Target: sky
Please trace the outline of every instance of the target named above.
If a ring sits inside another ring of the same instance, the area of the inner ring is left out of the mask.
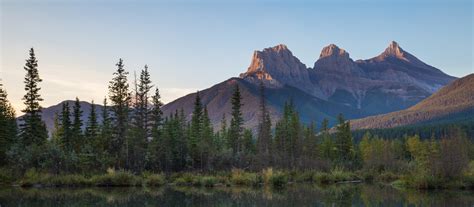
[[[352,59],[368,59],[381,53],[393,39],[397,41],[402,48],[427,63],[442,70],[449,75],[461,77],[474,72],[473,63],[473,4],[471,0],[449,0],[443,1],[415,0],[382,1],[378,0],[332,1],[314,1],[244,0],[238,1],[220,0],[130,1],[124,0],[113,1],[103,0],[0,0],[0,79],[9,94],[8,98],[19,114],[24,106],[21,99],[24,94],[23,83],[25,72],[23,68],[30,47],[34,47],[39,63],[39,73],[44,82],[40,83],[43,108],[77,96],[82,100],[100,103],[107,94],[107,88],[119,58],[123,58],[126,70],[130,72],[129,80],[133,80],[134,70],[138,74],[146,63],[149,67],[153,82],[159,89],[165,103],[192,92],[209,87],[246,71],[254,51],[284,43],[308,67],[312,67],[324,46],[333,43],[349,52]]]

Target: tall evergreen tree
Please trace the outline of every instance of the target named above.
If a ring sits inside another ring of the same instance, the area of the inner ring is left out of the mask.
[[[71,116],[69,104],[68,102],[63,102],[62,105],[62,110],[60,116],[60,128],[58,133],[59,135],[60,141],[60,145],[65,152],[70,153],[74,148],[74,144],[72,130],[72,123],[70,119],[70,114]]]
[[[153,170],[157,170],[160,165],[162,141],[163,127],[163,113],[161,109],[163,105],[159,91],[160,90],[156,87],[154,95],[152,97],[152,108],[150,113],[151,125],[151,135],[152,139],[150,144],[147,149],[147,156],[146,160],[147,164],[147,167]]]
[[[343,115],[339,113],[338,118],[338,124],[336,128],[337,129],[335,143],[337,159],[338,163],[344,165],[350,164],[353,160],[354,155],[354,151],[351,132],[350,129],[350,123],[345,121]]]
[[[151,128],[152,138],[154,139],[158,139],[163,122],[163,113],[161,109],[163,105],[163,104],[160,99],[162,99],[161,98],[158,87],[157,89],[156,87],[154,95],[152,97],[152,107],[150,115],[151,117]]]
[[[260,116],[258,128],[257,147],[258,159],[261,166],[259,167],[263,168],[269,165],[271,152],[271,122],[270,115],[267,108],[263,81],[260,81]]]
[[[141,72],[138,82],[138,84],[136,78],[134,83],[135,87],[135,94],[133,106],[133,112],[132,127],[130,131],[128,139],[130,147],[129,148],[130,160],[129,162],[131,166],[130,167],[137,171],[140,171],[144,169],[146,161],[143,157],[145,157],[147,143],[150,136],[150,119],[149,121],[150,110],[148,106],[149,100],[149,92],[152,88],[147,64]]]
[[[111,152],[115,161],[115,167],[121,168],[126,166],[125,165],[128,160],[128,150],[129,146],[126,138],[129,125],[128,119],[129,117],[129,109],[131,97],[129,91],[129,85],[127,79],[128,72],[125,71],[123,62],[122,58],[118,60],[120,61],[116,64],[117,68],[116,72],[113,73],[114,75],[113,79],[109,82],[109,97],[112,103],[113,121],[113,128],[116,130],[113,130],[111,146],[113,150]]]
[[[196,98],[195,98],[193,114],[192,114],[189,138],[188,147],[192,162],[191,166],[196,167],[200,166],[200,161],[201,163],[198,144],[200,143],[202,137],[202,133],[203,129],[202,128],[203,117],[204,113],[202,103],[200,97],[199,90],[196,94]]]
[[[38,62],[35,56],[34,50],[35,49],[31,48],[29,53],[30,57],[26,61],[25,68],[26,74],[24,80],[26,93],[23,98],[26,108],[21,111],[25,113],[22,118],[22,122],[20,125],[20,136],[23,146],[28,146],[35,145],[39,146],[45,144],[47,140],[48,135],[45,123],[42,121],[41,117],[42,109],[39,102],[43,101],[39,92],[41,88],[38,85],[42,80],[39,75],[38,70]]]
[[[200,165],[201,170],[204,169],[210,169],[211,159],[213,155],[215,152],[215,147],[213,141],[213,130],[211,122],[209,118],[207,107],[204,107],[204,109],[201,126],[201,136],[199,144],[200,161],[201,167]]]
[[[14,143],[16,140],[17,130],[17,126],[15,116],[15,112],[13,108],[7,98],[7,93],[3,86],[0,82],[0,166],[5,165],[7,160],[6,153]]]
[[[110,156],[115,149],[113,149],[112,140],[112,126],[111,119],[109,111],[110,111],[109,107],[107,103],[107,98],[104,98],[103,102],[102,113],[101,115],[102,121],[98,138],[94,141],[94,146],[95,150],[97,153],[98,159],[100,160],[102,167],[108,167]]]
[[[242,100],[240,90],[238,84],[236,84],[231,100],[232,106],[232,110],[231,114],[232,116],[229,131],[228,137],[230,146],[234,155],[240,153],[241,149],[243,130],[243,120],[242,115],[241,108],[243,104],[241,102]]]
[[[71,130],[72,136],[73,147],[75,152],[80,152],[84,144],[84,139],[82,128],[83,124],[81,119],[83,111],[82,111],[80,103],[80,100],[76,97],[73,108],[73,121]]]
[[[97,138],[99,134],[99,124],[97,118],[96,106],[95,105],[93,100],[91,103],[91,105],[90,112],[88,118],[87,124],[85,130],[85,134],[87,141],[85,142],[89,143],[93,143]]]
[[[326,118],[324,118],[321,125],[320,135],[322,140],[319,149],[319,153],[321,157],[322,158],[326,160],[332,160],[334,157],[335,152],[334,147],[335,149],[334,143],[329,133],[329,120]]]

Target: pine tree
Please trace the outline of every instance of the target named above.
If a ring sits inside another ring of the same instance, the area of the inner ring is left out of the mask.
[[[3,86],[0,82],[0,166],[6,165],[7,160],[6,153],[14,143],[16,140],[17,130],[17,126],[15,116],[15,112],[13,108],[7,98],[7,93]]]
[[[243,140],[242,138],[243,146],[243,150],[244,154],[249,155],[251,155],[255,153],[256,152],[256,148],[253,139],[253,134],[251,130],[249,129],[245,129],[243,135]]]
[[[324,118],[321,125],[321,129],[320,133],[321,139],[321,144],[319,148],[319,153],[322,158],[328,160],[333,160],[334,156],[334,147],[335,149],[334,143],[329,133],[329,127],[328,129],[329,123],[329,122],[327,118]]]
[[[89,144],[92,144],[97,138],[99,134],[99,125],[97,119],[97,115],[96,108],[93,100],[91,103],[90,115],[89,113],[87,124],[85,130],[85,134],[87,141],[85,141]]]
[[[352,137],[350,129],[350,123],[345,121],[343,115],[339,113],[338,120],[338,124],[336,128],[337,129],[336,136],[335,144],[336,150],[337,160],[339,164],[345,165],[350,164],[353,160],[354,150],[353,148]]]
[[[264,87],[263,80],[260,83],[260,116],[258,128],[257,147],[258,158],[261,165],[260,167],[263,168],[269,165],[271,152],[271,122],[270,115],[268,111],[265,98]]]
[[[70,112],[69,103],[67,102],[63,102],[62,105],[62,109],[60,117],[60,129],[58,133],[59,135],[60,141],[60,145],[65,152],[70,153],[74,148],[73,136],[72,131],[72,124],[70,118]]]
[[[201,137],[199,147],[200,147],[199,152],[201,156],[200,161],[201,159],[201,169],[210,169],[211,158],[215,151],[213,140],[213,130],[210,119],[208,114],[207,107],[204,107],[204,111],[202,119],[201,128]]]
[[[154,139],[158,139],[163,122],[163,113],[161,109],[163,105],[163,104],[160,99],[162,99],[161,98],[158,87],[157,89],[156,87],[154,95],[152,97],[152,102],[153,106],[151,112],[151,124],[152,138]]]
[[[148,106],[149,98],[149,92],[152,88],[147,64],[141,72],[140,77],[137,84],[136,78],[134,83],[135,87],[135,94],[133,108],[133,118],[131,123],[132,125],[128,138],[130,147],[128,152],[130,155],[129,159],[130,167],[136,171],[140,171],[144,169],[146,160],[142,158],[145,157],[147,143],[150,136],[150,132],[149,128],[150,122],[149,117],[150,111]]]
[[[127,133],[128,129],[129,107],[131,98],[129,91],[129,85],[127,79],[128,72],[125,71],[123,61],[121,58],[116,65],[117,69],[112,80],[109,83],[109,97],[112,103],[113,121],[113,128],[116,130],[113,130],[111,146],[112,150],[111,152],[115,161],[115,167],[121,168],[125,166],[126,163],[125,162],[129,160],[128,150]]]
[[[311,160],[317,159],[318,155],[317,154],[317,144],[316,129],[316,125],[314,122],[310,122],[312,123],[305,129],[305,135],[303,149],[303,153],[305,157]]]
[[[151,84],[150,75],[148,71],[148,67],[149,66],[145,65],[143,70],[141,71],[138,88],[137,97],[137,109],[136,113],[139,121],[138,120],[139,124],[137,124],[144,133],[142,138],[146,140],[149,136],[149,129],[150,121],[149,119],[150,115],[150,111],[148,106],[149,102],[149,93],[152,87],[153,87]],[[159,92],[158,95],[159,97]]]
[[[234,155],[234,156],[239,153],[241,152],[241,147],[243,128],[243,120],[242,116],[241,107],[242,107],[240,90],[238,84],[236,84],[231,100],[232,106],[232,110],[231,114],[232,116],[229,131],[228,137],[230,146]]]
[[[73,121],[71,130],[72,136],[73,148],[76,153],[81,152],[81,149],[85,143],[84,142],[82,128],[83,124],[81,119],[83,111],[81,109],[80,100],[76,97],[73,108]]]
[[[163,129],[163,113],[161,109],[163,105],[160,99],[161,97],[157,87],[153,96],[152,97],[152,108],[150,113],[151,119],[151,135],[152,139],[150,144],[147,149],[147,156],[146,160],[148,168],[155,170],[157,170],[160,165],[161,153]]]
[[[94,149],[96,150],[98,158],[99,159],[101,163],[100,164],[104,167],[108,167],[110,157],[109,157],[115,149],[113,149],[112,140],[112,127],[111,120],[109,112],[109,107],[107,104],[107,98],[104,98],[103,102],[102,115],[101,113],[102,121],[100,129],[100,134],[94,143]]]
[[[23,146],[28,146],[35,145],[40,146],[46,143],[48,136],[47,130],[45,124],[41,118],[41,114],[42,110],[39,102],[43,101],[39,93],[41,88],[37,85],[43,80],[39,77],[38,68],[38,62],[35,56],[34,50],[35,49],[31,48],[29,53],[31,57],[27,60],[24,68],[27,72],[24,80],[26,93],[23,98],[26,108],[21,111],[25,113],[22,119],[22,123],[20,125],[20,138]]]
[[[191,166],[195,167],[200,166],[200,155],[198,145],[200,143],[202,136],[202,132],[203,112],[203,108],[200,97],[199,90],[196,94],[196,96],[194,104],[194,108],[191,120],[190,136],[189,138],[188,147],[192,162]]]

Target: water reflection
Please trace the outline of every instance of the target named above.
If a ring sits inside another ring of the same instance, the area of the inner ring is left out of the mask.
[[[179,187],[175,186],[159,188],[45,188],[41,189],[33,188],[0,188],[0,206],[110,206],[474,206],[474,194],[469,191],[436,191],[432,192],[402,191],[388,186],[366,185],[335,185],[323,187],[314,185],[295,184],[282,189],[241,187],[223,187],[209,188]]]

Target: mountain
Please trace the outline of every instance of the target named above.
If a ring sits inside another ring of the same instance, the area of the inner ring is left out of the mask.
[[[230,121],[230,111],[231,107],[230,98],[236,83],[240,86],[244,106],[242,110],[246,127],[255,129],[258,121],[259,105],[258,85],[262,80],[266,89],[266,96],[272,120],[277,121],[281,114],[285,102],[292,100],[303,121],[307,123],[311,121],[321,122],[323,118],[328,118],[333,125],[338,114],[342,112],[347,119],[355,119],[407,109],[428,97],[442,87],[456,79],[423,62],[401,48],[398,43],[392,41],[386,49],[378,56],[365,60],[354,61],[346,50],[333,44],[328,45],[322,49],[312,68],[306,66],[283,44],[254,52],[248,69],[238,77],[228,79],[209,88],[200,91],[201,101],[208,107],[210,119],[217,129],[224,113]],[[186,116],[190,118],[196,93],[192,93],[171,102],[163,106],[164,115],[168,115],[183,108]],[[54,114],[60,112],[61,104],[43,109],[43,118],[46,122],[48,129],[52,129]],[[90,109],[90,104],[81,101],[83,112],[83,120],[85,121]],[[98,114],[103,107],[97,106]],[[71,108],[73,103],[69,100]]]
[[[281,114],[282,108],[286,102],[291,100],[300,113],[301,119],[307,123],[314,120],[320,122],[324,118],[328,118],[332,124],[336,121],[335,117],[340,113],[344,113],[347,117],[361,117],[362,115],[359,111],[343,105],[326,101],[310,95],[297,88],[288,85],[284,85],[280,87],[267,87],[265,90],[266,96],[266,100],[272,121],[277,121]],[[204,90],[199,91],[202,103],[208,108],[211,121],[217,128],[225,113],[228,122],[230,121],[231,101],[231,96],[236,85],[238,85],[241,92],[243,106],[242,110],[245,126],[249,128],[254,128],[258,125],[259,103],[259,90],[258,85],[239,78],[232,78]],[[165,115],[169,115],[183,109],[189,121],[191,116],[196,95],[196,93],[192,93],[167,104],[162,108]]]
[[[62,104],[64,103],[68,103],[70,108],[71,114],[71,122],[73,117],[72,118],[73,107],[75,103],[75,101],[71,100],[67,100],[59,103],[55,105],[47,107],[42,109],[42,120],[44,121],[49,132],[52,132],[54,129],[54,121],[56,114],[60,114],[62,110]],[[80,101],[81,110],[83,111],[81,118],[81,119],[83,123],[83,128],[84,128],[87,122],[91,107],[91,103],[86,102],[84,101]],[[97,118],[100,123],[102,120],[102,115],[101,117],[103,106],[101,105],[94,104],[96,108]],[[21,122],[21,117],[23,116],[21,116],[17,118],[18,122]]]
[[[285,101],[292,99],[305,122],[313,120],[320,121],[324,118],[334,119],[339,112],[344,114],[348,118],[358,118],[405,109],[430,96],[435,91],[457,78],[448,75],[435,68],[424,63],[409,53],[405,51],[395,42],[391,42],[387,49],[381,54],[373,58],[366,60],[353,61],[347,51],[333,44],[323,48],[313,68],[309,68],[298,59],[286,46],[282,44],[259,51],[254,51],[250,64],[246,72],[240,74],[239,78],[233,78],[222,82],[200,92],[203,102],[209,109],[212,122],[218,124],[223,114],[229,116],[230,108],[229,98],[233,89],[232,84],[240,84],[244,103],[244,119],[248,127],[255,127],[257,122],[258,106],[258,95],[256,88],[262,80],[268,93],[267,101],[271,103],[272,119],[278,119]],[[183,108],[186,114],[190,116],[195,94],[190,94],[166,105],[162,108],[166,114],[172,113],[178,109]]]
[[[474,74],[470,74],[451,83],[421,102],[407,109],[382,115],[373,116],[361,119],[352,120],[351,123],[352,129],[388,128],[410,125],[438,122],[445,122],[451,120],[459,120],[467,118],[472,118],[474,113]]]

